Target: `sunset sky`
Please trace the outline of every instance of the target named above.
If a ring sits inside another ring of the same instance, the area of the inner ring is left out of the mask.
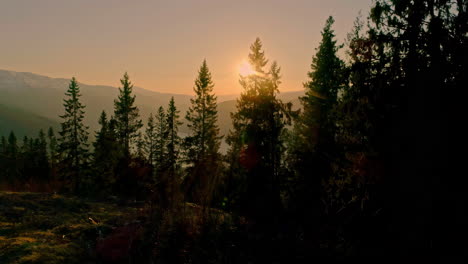
[[[338,40],[341,44],[350,30],[359,11],[366,17],[372,0],[331,0],[327,1],[305,0],[235,0],[231,1],[215,0],[169,0],[165,1],[145,0],[0,0],[0,69],[34,73],[55,77],[69,78],[74,75],[82,83],[118,86],[121,77],[126,70],[135,86],[162,92],[191,94],[194,80],[201,62],[206,58],[213,75],[216,94],[237,94],[242,90],[238,83],[239,69],[248,54],[250,45],[258,35],[263,42],[267,58],[271,61],[276,60],[282,69],[283,82],[281,91],[300,90],[310,67],[311,59],[321,38],[320,32],[328,15],[335,16],[335,28]]]

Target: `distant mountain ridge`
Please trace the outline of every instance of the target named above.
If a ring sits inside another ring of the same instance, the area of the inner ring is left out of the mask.
[[[64,94],[68,88],[69,79],[59,78],[54,78],[27,72],[20,72],[0,70],[0,134],[4,134],[12,130],[22,130],[23,134],[36,135],[38,131],[27,131],[28,122],[23,119],[30,113],[31,117],[29,122],[32,130],[39,128],[47,129],[49,125],[58,127],[60,120],[59,115],[63,114],[63,104]],[[117,97],[119,91],[117,87],[102,85],[91,85],[79,83],[82,96],[82,101],[86,107],[85,123],[88,127],[92,136],[99,127],[97,120],[102,110],[106,111],[109,115],[113,114],[114,101]],[[151,112],[155,113],[159,106],[166,107],[172,95],[180,112],[180,116],[183,122],[190,103],[191,95],[162,93],[134,86],[134,92],[142,120],[145,124]],[[226,134],[231,126],[230,112],[235,111],[235,95],[220,95],[218,101],[219,125],[222,134]],[[287,102],[292,101],[295,106],[299,104],[298,97],[304,95],[303,91],[280,93],[279,98]],[[180,128],[180,133],[188,133],[188,128],[184,125]],[[19,113],[18,122],[15,123],[15,111]],[[44,126],[40,126],[40,120],[48,120]],[[12,126],[11,128],[5,126]]]

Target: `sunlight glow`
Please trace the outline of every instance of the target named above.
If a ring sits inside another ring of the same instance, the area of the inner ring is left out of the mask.
[[[255,70],[253,69],[252,65],[250,65],[247,61],[243,61],[240,65],[239,70],[240,75],[244,77],[249,75],[253,75],[257,74]]]

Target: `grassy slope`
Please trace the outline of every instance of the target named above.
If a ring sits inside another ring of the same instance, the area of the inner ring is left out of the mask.
[[[135,216],[136,209],[129,207],[120,207],[111,203],[101,203],[85,201],[74,198],[51,194],[27,193],[0,192],[0,263],[82,263],[94,259],[92,250],[86,250],[93,248],[98,239],[110,233],[113,227],[123,225]]]

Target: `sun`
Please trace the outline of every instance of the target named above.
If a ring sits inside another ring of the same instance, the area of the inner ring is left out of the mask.
[[[256,74],[256,72],[253,68],[251,64],[250,65],[247,61],[243,61],[240,65],[239,70],[240,75],[244,77],[247,76]]]

